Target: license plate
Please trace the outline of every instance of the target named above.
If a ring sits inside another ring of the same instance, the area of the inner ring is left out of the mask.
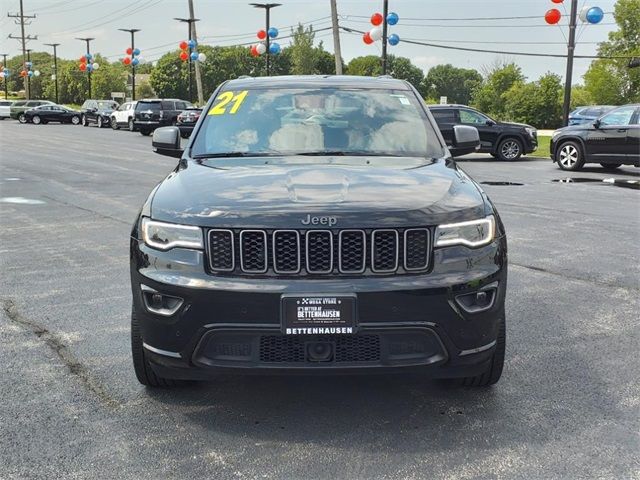
[[[307,296],[285,295],[281,297],[281,316],[282,332],[286,335],[316,335],[339,334],[352,334],[356,332],[357,323],[356,318],[356,295],[348,295],[335,296],[327,295],[311,295]]]

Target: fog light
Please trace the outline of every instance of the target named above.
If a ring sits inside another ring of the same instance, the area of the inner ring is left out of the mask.
[[[495,282],[482,288],[480,291],[463,294],[455,297],[456,302],[466,313],[478,313],[490,309],[494,304],[497,293],[498,283]]]
[[[146,308],[149,312],[164,316],[170,316],[175,314],[183,304],[183,299],[178,297],[162,294],[154,289],[143,284],[141,284],[142,297]]]

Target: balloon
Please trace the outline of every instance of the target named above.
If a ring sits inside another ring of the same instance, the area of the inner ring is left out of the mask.
[[[5,73],[4,71],[0,71],[0,78],[5,78]]]
[[[560,11],[557,9],[551,9],[546,12],[545,16],[545,20],[548,24],[552,25],[557,24],[560,20],[562,16]]]
[[[255,57],[259,55],[257,51],[257,47],[256,45],[252,45],[250,48],[250,51],[251,55]]]
[[[257,32],[257,38],[261,40],[264,40],[266,38],[267,34],[264,29],[263,31],[262,29]]]
[[[131,47],[127,48],[125,52],[126,52],[127,55],[132,55],[133,51]]]
[[[188,46],[187,42],[185,41],[183,41],[179,43],[179,48],[184,51],[185,50],[187,50]]]
[[[278,43],[274,42],[275,43],[271,43],[269,47],[269,52],[272,54],[276,55],[280,53],[281,49],[280,45]]]
[[[85,56],[81,56],[83,57],[80,57],[80,61],[81,63],[85,63],[87,62],[87,58]]]
[[[195,48],[197,44],[195,40],[191,39],[187,42],[188,47],[192,49]]]
[[[87,67],[87,64],[85,63],[80,63],[79,68],[82,71],[86,71]]]
[[[144,57],[140,56],[138,56],[137,59],[139,63],[139,64],[143,64],[147,61],[146,60]]]
[[[133,51],[133,55],[137,56],[140,55],[140,50],[137,48],[136,47]]]
[[[389,44],[393,46],[397,45],[400,41],[400,38],[396,33],[389,35],[388,40]]]
[[[198,59],[198,53],[194,51],[190,55],[191,60],[193,61],[197,61]]]
[[[268,36],[271,38],[275,38],[277,37],[279,33],[278,29],[274,27],[270,27],[268,31]]]
[[[54,81],[56,80],[56,75],[54,74],[51,75],[51,80],[55,80]]]
[[[20,73],[21,78],[22,77],[26,77],[27,76],[27,72],[24,70],[23,69]]]
[[[93,68],[92,64],[88,63],[90,64],[86,64],[86,69],[89,73],[90,72],[94,69]]]
[[[35,74],[34,73],[33,71],[28,71],[28,76],[31,77]]]
[[[365,32],[367,33],[363,34],[363,40],[365,44],[369,44],[368,45],[373,43],[373,39],[371,37],[369,32]]]
[[[132,60],[131,59],[131,58],[127,56],[123,59],[123,63],[126,65],[130,65]]]
[[[198,56],[198,61],[201,62],[205,62],[207,57],[205,53],[199,53]]]
[[[390,12],[387,16],[386,20],[388,25],[395,25],[398,23],[399,19],[399,18],[398,14],[394,12]]]
[[[183,50],[180,54],[180,58],[182,61],[186,61],[189,57],[188,53],[184,51]]]
[[[586,17],[587,21],[591,24],[597,24],[601,22],[604,16],[604,14],[603,10],[599,7],[591,7],[587,12]]]
[[[39,77],[41,73],[39,70],[36,70],[32,73],[34,73],[34,76]]]
[[[260,56],[266,52],[266,46],[264,43],[260,43],[256,45],[256,50]]]
[[[560,4],[564,2],[564,0],[552,0],[552,2],[556,4]]]
[[[375,27],[369,32],[370,36],[373,41],[377,41],[381,39],[382,37],[383,32],[381,27]]]
[[[379,13],[374,13],[371,17],[371,19],[370,20],[372,25],[377,26],[381,25],[383,21],[383,16]]]
[[[139,59],[134,57],[131,61],[131,65],[135,66],[139,64]]]
[[[586,6],[582,8],[578,15],[580,20],[584,23],[588,22],[587,21],[587,15],[588,11],[593,7],[587,6]]]
[[[91,53],[87,53],[85,56],[87,60],[91,60],[93,57]]]
[[[32,62],[28,61],[25,63],[26,67],[31,68],[32,66]]]

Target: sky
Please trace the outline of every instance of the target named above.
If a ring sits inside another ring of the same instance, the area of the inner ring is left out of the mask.
[[[57,53],[64,58],[80,58],[86,45],[75,37],[94,37],[91,48],[93,53],[100,53],[112,61],[123,57],[130,40],[129,33],[120,32],[117,28],[140,28],[135,40],[145,60],[155,61],[164,53],[178,48],[178,43],[187,37],[187,25],[172,19],[176,17],[188,17],[188,0],[24,0],[25,15],[37,15],[26,28],[26,33],[38,37],[27,46],[34,50],[50,50],[44,43],[61,43]],[[570,0],[559,6],[564,15],[559,26],[545,25],[544,12],[557,6],[550,0],[389,0],[389,10],[397,13],[401,20],[388,31],[402,38],[452,46],[504,51],[565,54],[568,18],[564,11],[569,9]],[[264,11],[249,6],[250,0],[194,0],[199,41],[211,45],[232,45],[256,41],[255,32],[264,26]],[[550,71],[564,77],[566,61],[560,58],[530,57],[450,50],[404,43],[389,47],[389,53],[407,57],[426,72],[434,65],[449,63],[457,67],[482,70],[498,61],[516,61],[531,81]],[[292,25],[312,23],[317,32],[316,41],[322,40],[326,50],[333,52],[329,0],[277,0],[283,5],[272,10],[270,23],[279,29],[281,37],[290,34]],[[616,29],[612,13],[616,0],[579,0],[579,5],[600,6],[607,14],[600,25],[580,25],[576,55],[595,55],[598,42],[606,40],[608,32]],[[370,30],[370,15],[382,10],[382,0],[337,0],[340,25],[358,30]],[[6,38],[9,34],[20,35],[20,29],[6,14],[19,12],[19,0],[0,0],[0,52],[12,56],[20,52],[20,41]],[[346,61],[360,55],[381,54],[380,42],[366,46],[360,35],[341,32],[342,54]],[[579,83],[591,61],[587,59],[576,59],[574,70],[574,83]],[[280,44],[285,47],[291,39],[281,39]],[[523,16],[531,18],[503,19]]]

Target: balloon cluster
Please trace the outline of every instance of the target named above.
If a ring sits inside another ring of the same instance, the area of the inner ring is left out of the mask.
[[[268,36],[270,40],[278,37],[279,33],[278,29],[274,27],[270,27],[266,32],[263,28],[257,32],[257,37],[260,42],[256,44],[250,46],[250,51],[252,56],[256,57],[263,54],[267,52],[266,40]],[[281,46],[276,42],[269,42],[269,54],[278,55],[281,51]]]
[[[203,62],[206,60],[206,54],[202,53],[199,53],[195,50],[197,46],[197,42],[192,39],[180,42],[179,47],[181,51],[179,56],[182,61],[187,61],[187,60]],[[191,50],[191,53],[188,51]]]
[[[579,13],[579,18],[583,23],[596,24],[600,23],[604,17],[604,11],[599,7],[584,6]],[[545,13],[545,22],[552,25],[558,24],[562,17],[561,11],[556,8],[552,8]],[[565,0],[550,0],[555,4],[562,4]]]
[[[99,69],[100,65],[94,61],[94,57],[91,53],[87,53],[80,58],[79,69],[84,72],[91,72]]]
[[[27,61],[22,71],[21,69],[20,76],[23,77],[31,77],[35,76],[36,77],[40,76],[40,71],[38,70],[32,70],[33,64],[32,62],[28,61]]]
[[[9,77],[11,73],[9,69],[6,67],[4,65],[0,71],[0,78],[4,78],[2,79]]]
[[[140,55],[141,51],[137,48],[132,48],[130,47],[125,50],[127,56],[122,59],[124,65],[131,65],[136,66],[139,64],[143,64],[146,60]]]
[[[381,39],[383,35],[383,27],[382,25],[385,20],[387,25],[392,26],[397,24],[399,20],[398,14],[394,12],[387,13],[386,20],[381,13],[374,13],[371,17],[371,23],[374,27],[363,35],[363,40],[365,44],[369,45]],[[400,37],[395,33],[388,36],[387,39],[388,43],[393,46],[397,45],[400,41]]]

